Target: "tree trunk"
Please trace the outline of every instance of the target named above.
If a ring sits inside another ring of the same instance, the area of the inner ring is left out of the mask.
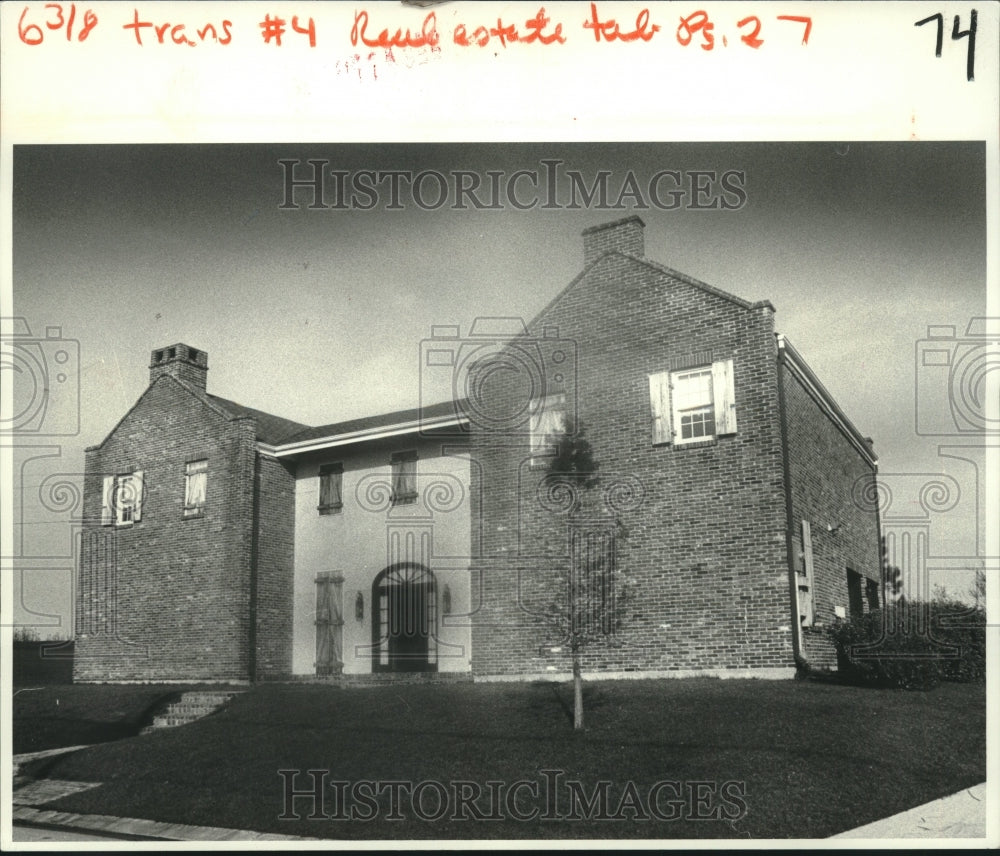
[[[574,652],[573,657],[574,702],[574,730],[580,730],[584,729],[583,708],[582,679],[579,657],[578,653]]]

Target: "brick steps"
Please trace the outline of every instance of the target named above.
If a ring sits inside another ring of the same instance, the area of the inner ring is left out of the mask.
[[[379,673],[352,675],[339,675],[326,677],[314,676],[296,676],[291,681],[296,683],[322,683],[345,687],[363,687],[408,684],[471,683],[473,679],[472,673],[457,673],[413,672],[415,673]]]
[[[146,734],[159,729],[181,726],[195,721],[216,711],[225,705],[233,696],[237,695],[238,691],[193,691],[184,693],[178,701],[172,703],[161,713],[154,717],[152,724],[142,729],[140,734]]]

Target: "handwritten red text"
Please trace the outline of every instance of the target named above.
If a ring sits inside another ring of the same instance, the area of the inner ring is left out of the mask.
[[[650,14],[648,8],[641,10],[637,16],[635,28],[628,32],[623,33],[614,18],[602,21],[598,13],[597,4],[591,2],[591,18],[583,23],[584,28],[592,30],[596,41],[612,42],[618,40],[625,42],[640,40],[647,42],[660,30],[660,26],[656,24],[650,24]]]
[[[264,20],[259,24],[264,42],[268,45],[273,40],[277,47],[282,45],[282,37],[287,29],[287,23],[285,19],[276,16],[272,18],[270,14],[266,14]],[[292,30],[296,33],[309,36],[309,46],[313,49],[316,45],[316,31],[314,19],[310,17],[307,24],[300,24],[298,16],[293,16],[291,23]]]
[[[440,41],[440,36],[437,30],[436,17],[435,12],[430,12],[425,18],[419,33],[412,33],[408,27],[405,31],[399,28],[391,35],[388,29],[381,30],[376,38],[371,38],[368,34],[367,29],[369,22],[369,14],[363,10],[355,13],[355,19],[351,34],[351,45],[356,46],[360,43],[367,47],[398,48],[413,47],[437,47]]]
[[[458,24],[453,33],[453,42],[464,47],[474,45],[484,48],[493,39],[497,39],[502,47],[507,47],[509,43],[519,42],[525,44],[538,43],[544,45],[555,43],[563,44],[567,40],[562,34],[562,24],[558,22],[550,32],[545,32],[552,20],[546,15],[543,6],[534,17],[527,20],[524,25],[524,32],[519,31],[515,24],[504,24],[503,18],[498,18],[495,26],[478,26],[470,35],[465,24]]]
[[[48,11],[48,16],[43,22],[48,31],[65,30],[66,41],[72,41],[77,15],[77,8],[75,4],[69,4],[68,8],[62,3],[46,3],[44,8]],[[26,5],[19,19],[18,34],[21,41],[32,46],[41,44],[44,39],[44,32],[39,24],[24,21],[30,9]],[[92,10],[88,9],[83,12],[81,28],[77,32],[77,40],[82,43],[98,23],[97,15]]]
[[[195,46],[210,39],[221,45],[228,45],[232,38],[230,29],[233,25],[230,20],[224,19],[218,29],[212,22],[194,30],[198,39],[197,43],[188,34],[186,24],[166,22],[160,23],[141,19],[139,11],[134,9],[132,22],[123,25],[124,30],[133,30],[137,45],[143,46],[143,31],[148,28],[154,33],[159,44],[172,43],[178,45]]]

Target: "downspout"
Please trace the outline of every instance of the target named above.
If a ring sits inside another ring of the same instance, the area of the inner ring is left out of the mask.
[[[887,604],[886,574],[888,567],[887,544],[883,541],[884,536],[882,529],[878,485],[878,466],[876,462],[872,467],[873,492],[875,503],[875,515],[880,588],[883,596],[880,605],[884,617]]]
[[[788,568],[790,607],[792,619],[793,656],[797,669],[808,669],[809,664],[804,654],[801,625],[798,610],[798,586],[796,575],[793,535],[794,525],[788,440],[787,407],[785,395],[784,343],[782,335],[777,335],[777,368],[779,411],[786,518],[786,552]]]
[[[251,514],[252,526],[250,544],[249,597],[248,664],[249,680],[251,684],[257,682],[257,643],[258,583],[258,536],[260,521],[260,480],[261,476],[260,453],[255,450],[254,455],[252,501],[252,510]]]

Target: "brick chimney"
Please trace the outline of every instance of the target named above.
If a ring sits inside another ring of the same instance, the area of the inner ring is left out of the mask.
[[[208,365],[206,352],[181,343],[157,349],[152,352],[150,367],[150,385],[162,375],[167,374],[202,391],[206,391]]]
[[[639,217],[634,215],[626,218],[587,228],[582,233],[584,240],[584,264],[588,265],[603,254],[610,251],[618,251],[639,257],[644,257],[644,221]]]

